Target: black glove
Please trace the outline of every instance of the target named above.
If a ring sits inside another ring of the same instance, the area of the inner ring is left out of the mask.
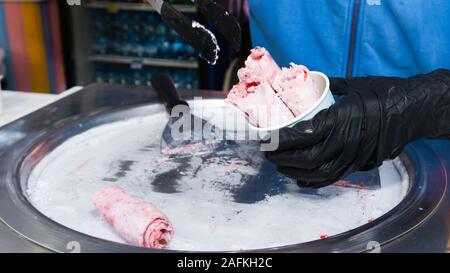
[[[277,165],[280,172],[291,178],[298,180],[299,186],[317,188],[329,185],[355,171],[365,171],[379,166],[386,159],[392,159],[399,155],[407,143],[417,138],[437,138],[450,137],[450,70],[438,70],[429,74],[416,76],[409,78],[381,77],[374,77],[356,78],[348,80],[340,79],[332,79],[331,89],[335,95],[344,95],[342,99],[330,108],[319,113],[311,120],[298,123],[292,128],[284,128],[279,131],[280,144],[277,150],[272,152],[266,152],[266,157]]]

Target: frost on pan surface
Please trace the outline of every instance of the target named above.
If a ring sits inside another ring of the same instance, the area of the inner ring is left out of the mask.
[[[179,159],[171,159],[160,154],[160,137],[168,118],[161,106],[161,113],[112,123],[89,130],[68,140],[49,154],[36,166],[29,179],[27,193],[32,204],[45,215],[65,226],[96,237],[118,242],[124,242],[99,215],[90,200],[91,195],[101,187],[115,185],[157,206],[172,222],[176,234],[168,248],[183,250],[234,250],[272,247],[304,242],[332,236],[367,223],[377,218],[397,205],[406,193],[407,177],[401,178],[393,162],[387,162],[379,169],[383,188],[373,191],[332,186],[309,193],[301,192],[295,183],[277,174],[273,166],[265,160],[256,145],[241,146],[237,149],[225,150],[213,156],[207,154]],[[206,113],[223,109],[218,105],[203,109]]]

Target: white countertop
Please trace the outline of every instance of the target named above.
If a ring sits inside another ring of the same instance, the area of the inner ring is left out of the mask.
[[[83,88],[78,86],[67,90],[57,95],[53,94],[34,93],[30,92],[12,91],[0,91],[2,96],[3,104],[3,113],[0,114],[0,127],[26,115],[43,107],[66,96],[76,92]]]

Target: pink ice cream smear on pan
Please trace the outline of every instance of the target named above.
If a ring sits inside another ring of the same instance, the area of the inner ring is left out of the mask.
[[[238,72],[239,83],[232,87],[228,95],[226,101],[234,105],[247,116],[250,123],[257,127],[264,128],[286,123],[310,109],[321,98],[321,92],[314,81],[310,76],[310,72],[305,66],[292,63],[290,68],[280,68],[266,49],[261,47],[257,47],[251,50],[251,53],[245,62],[245,67],[241,68]]]
[[[174,233],[172,225],[166,216],[158,209],[153,205],[143,200],[133,196],[128,193],[120,187],[104,187],[92,195],[92,201],[102,216],[115,232],[131,245],[149,248],[165,248],[170,242]]]

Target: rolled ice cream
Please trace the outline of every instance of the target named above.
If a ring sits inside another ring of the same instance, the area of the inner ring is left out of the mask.
[[[265,128],[285,124],[309,110],[321,97],[321,93],[314,81],[310,76],[309,70],[303,65],[297,65],[292,63],[290,68],[280,68],[266,49],[259,47],[251,50],[251,53],[245,62],[245,66],[238,71],[238,75],[239,83],[232,87],[228,95],[226,101],[234,105],[247,116],[250,123],[256,127]]]
[[[103,187],[92,196],[92,201],[102,216],[113,229],[120,236],[129,243],[135,246],[150,248],[162,248],[168,245],[173,236],[173,226],[165,215],[153,205],[129,194],[120,187]]]
[[[280,68],[266,49],[261,47],[257,47],[252,49],[250,54],[245,62],[245,66],[238,71],[238,77],[240,81],[250,82],[254,82],[266,80],[271,82],[278,72],[282,71]]]
[[[284,124],[294,118],[293,114],[281,100],[274,91],[270,84],[266,80],[258,83],[253,83],[241,82],[235,86],[233,88],[228,96],[227,100],[238,107],[243,112],[246,114],[251,124],[258,127],[269,127],[275,124]]]
[[[228,102],[233,104],[246,114],[251,124],[258,127],[269,127],[274,124],[284,123],[294,118],[293,114],[281,100],[272,88],[271,83],[280,69],[271,56],[264,48],[254,48],[245,63],[245,67],[241,68],[238,72],[239,83],[232,88],[227,98]]]
[[[320,99],[321,95],[320,91],[311,77],[308,68],[302,65],[298,65],[291,63],[291,68],[283,68],[275,77],[272,83],[272,86],[282,100],[288,107],[296,117],[307,111]]]

